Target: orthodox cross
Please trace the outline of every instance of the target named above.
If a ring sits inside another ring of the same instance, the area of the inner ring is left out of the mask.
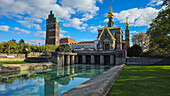
[[[128,17],[126,17],[126,23],[128,23]]]
[[[112,5],[111,4],[109,5],[110,7],[109,11],[112,11]]]

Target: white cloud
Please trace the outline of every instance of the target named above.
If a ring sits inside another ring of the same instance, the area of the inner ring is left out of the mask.
[[[98,28],[102,28],[104,26],[99,25],[97,26],[91,26],[88,28],[90,31],[90,32],[95,33],[99,32],[97,30]]]
[[[0,26],[0,30],[3,31],[4,31],[8,32],[10,27],[8,26]]]
[[[84,25],[83,22],[80,20],[82,19],[74,18],[72,19],[70,19],[67,23],[63,23],[63,26],[68,27],[73,27],[77,29],[86,29],[87,26],[89,26],[85,23]]]
[[[46,36],[46,31],[37,31],[34,35],[38,37],[42,37],[45,38]]]
[[[138,33],[135,31],[130,31],[130,33]]]
[[[60,28],[60,32],[63,33],[67,33],[69,32],[61,29]]]
[[[33,24],[33,25],[37,30],[41,30],[41,26],[38,24]]]
[[[157,6],[162,4],[164,2],[161,0],[152,0],[146,5],[149,6]]]
[[[85,27],[83,26],[84,22],[85,21],[86,21],[93,18],[96,14],[96,13],[99,9],[100,8],[96,6],[96,2],[104,3],[103,2],[103,0],[60,0],[62,1],[54,0],[0,0],[0,11],[1,15],[2,15],[10,17],[17,17],[18,19],[17,21],[26,27],[31,28],[35,28],[39,30],[40,30],[40,26],[35,23],[42,23],[42,20],[45,20],[49,14],[49,11],[52,10],[55,12],[60,19],[64,19],[64,21],[69,22],[68,25],[69,24],[73,24],[68,21],[70,20],[73,21],[76,21],[76,24],[72,26],[70,25],[70,27],[73,27],[79,29],[84,29]],[[77,20],[75,18],[71,18],[71,14],[72,16],[74,14],[81,14],[82,17],[78,17]],[[56,2],[59,3],[61,4],[56,4]]]
[[[26,39],[25,42],[31,44],[35,45],[39,45],[40,42],[40,45],[45,45],[45,40],[37,39]]]
[[[22,24],[22,25],[28,28],[34,28],[38,30],[41,30],[41,26],[38,24],[34,24],[34,22],[30,20],[25,19],[23,20],[18,20],[16,21]]]
[[[103,0],[97,0],[101,3],[103,3]]]
[[[108,22],[110,20],[108,18],[103,21],[104,22]]]
[[[158,14],[158,12],[162,9],[157,9],[150,7],[145,7],[147,8],[143,8],[137,9],[139,8],[133,8],[128,10],[124,10],[119,13],[114,13],[115,15],[116,20],[119,21],[121,22],[119,23],[125,23],[126,21],[126,17],[128,17],[128,21],[131,27],[132,26],[149,26],[150,22],[151,24],[152,19],[154,19]]]
[[[15,27],[15,28],[12,29],[18,31],[19,31],[23,33],[28,34],[32,32],[24,29],[20,29],[19,27]]]
[[[70,38],[70,36],[66,36],[62,34],[59,34],[60,38],[65,38],[66,37]]]

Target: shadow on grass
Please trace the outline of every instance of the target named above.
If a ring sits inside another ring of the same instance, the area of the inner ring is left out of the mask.
[[[108,96],[169,96],[170,94],[170,74],[170,66],[137,66],[129,65],[125,67],[125,68],[118,79],[117,80],[112,88],[109,93]]]

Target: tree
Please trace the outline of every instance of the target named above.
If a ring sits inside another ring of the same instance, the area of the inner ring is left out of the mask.
[[[147,31],[147,33],[150,37],[150,50],[164,50],[168,52],[170,52],[170,39],[168,38],[168,34],[170,34],[170,2],[169,0],[165,0],[162,5],[162,6],[166,5],[165,9],[163,9],[159,12],[157,17],[154,20],[153,18],[151,25],[150,23],[150,27]]]
[[[19,42],[20,46],[22,44],[25,44],[25,42],[22,38]]]
[[[66,52],[71,52],[71,49],[69,45],[67,44],[62,44],[64,45],[59,45],[56,49],[55,51]]]
[[[142,47],[136,44],[135,43],[132,47],[128,47],[127,52],[127,56],[130,57],[134,57],[132,56],[139,57],[142,53]]]
[[[3,44],[0,44],[0,53],[2,53],[4,48]]]
[[[144,49],[148,49],[149,43],[149,36],[146,35],[148,34],[141,32],[138,33],[134,35],[133,35],[132,39],[132,43],[135,44],[136,44],[142,47],[143,51]]]
[[[36,45],[31,45],[31,50],[32,52],[36,52],[38,48]]]
[[[13,39],[9,41],[16,43],[16,40],[15,39]]]

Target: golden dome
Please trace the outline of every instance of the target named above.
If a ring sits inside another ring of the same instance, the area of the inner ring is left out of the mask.
[[[111,10],[108,14],[108,17],[113,17],[114,15],[112,11]]]
[[[129,23],[126,23],[125,26],[129,26]]]

